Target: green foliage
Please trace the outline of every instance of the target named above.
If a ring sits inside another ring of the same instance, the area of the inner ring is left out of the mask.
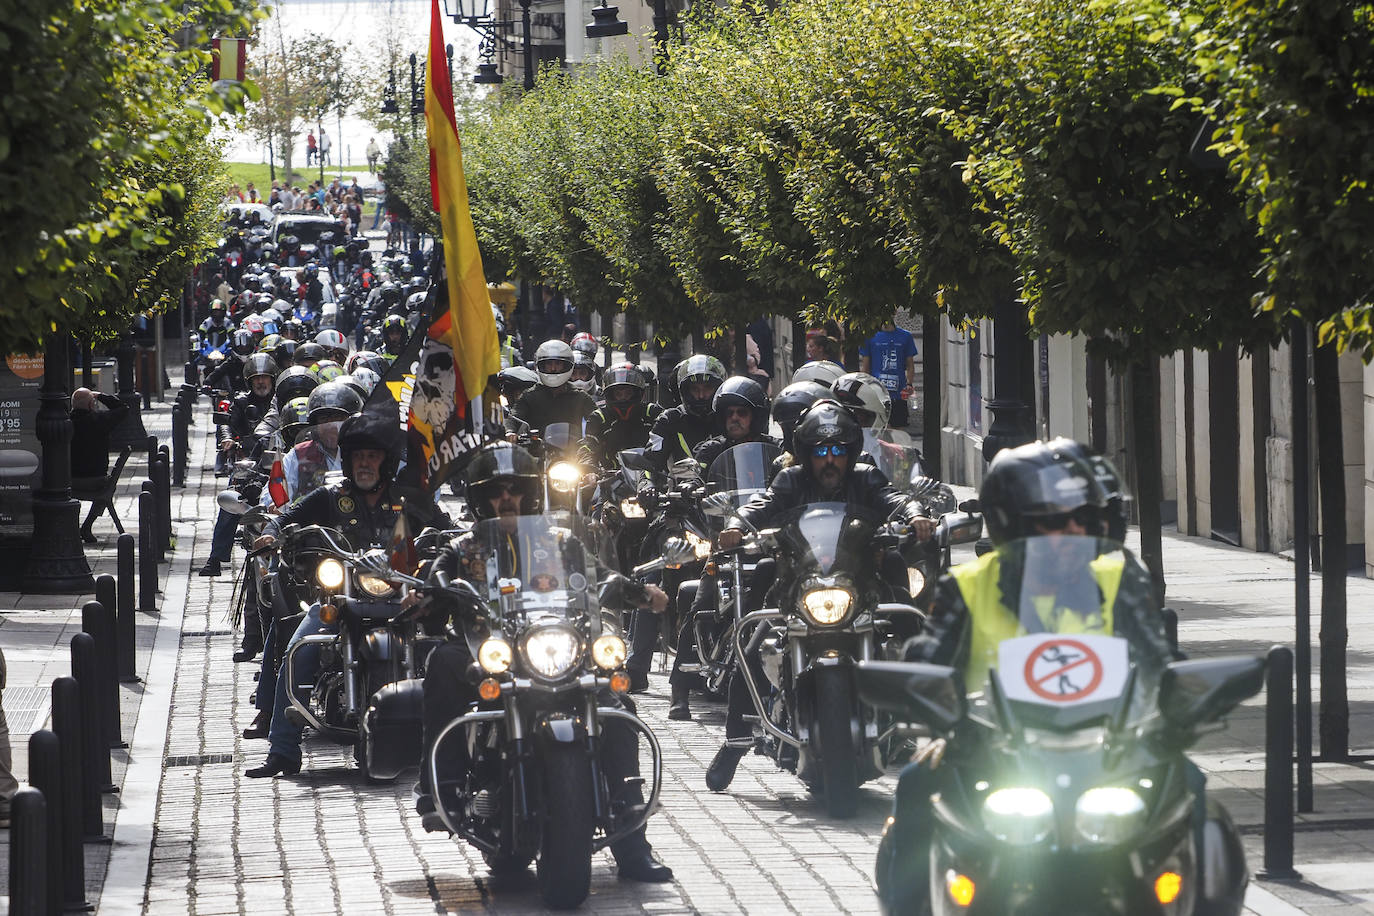
[[[197,206],[185,183],[205,136],[187,127],[233,109],[257,90],[250,84],[208,84],[203,78],[211,35],[247,34],[255,10],[251,0],[210,0],[185,6],[156,0],[82,0],[78,2],[0,0],[4,21],[0,47],[8,57],[0,113],[0,191],[6,202],[6,219],[0,231],[0,337],[7,352],[38,350],[53,330],[123,330],[140,301],[158,301],[168,289],[180,289],[181,279],[154,291],[167,278],[149,259],[152,250],[170,248],[188,255],[199,248],[199,238],[173,238],[168,234],[189,226],[186,214]]]

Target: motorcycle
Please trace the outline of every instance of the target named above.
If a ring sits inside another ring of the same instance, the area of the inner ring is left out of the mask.
[[[451,721],[436,737],[426,761],[437,810],[450,832],[480,850],[494,872],[520,871],[536,858],[538,882],[545,904],[557,908],[577,907],[589,892],[592,853],[639,829],[658,805],[663,757],[652,731],[628,710],[600,705],[600,695],[627,693],[626,646],[613,618],[603,614],[598,600],[596,564],[584,541],[585,531],[570,515],[557,514],[482,521],[470,532],[475,551],[467,566],[478,584],[436,576],[438,586],[473,609],[464,633],[480,676],[478,708]],[[614,721],[632,730],[651,750],[653,776],[647,803],[632,810],[617,809],[615,789],[598,756],[604,729]],[[445,746],[460,741],[470,762],[466,772],[446,772],[441,761],[454,759]]]
[[[283,654],[281,674],[290,685],[310,688],[303,698],[299,690],[289,690],[288,716],[339,743],[353,745],[360,772],[368,782],[386,782],[417,762],[421,754],[422,692],[423,661],[437,641],[421,640],[414,615],[405,607],[404,598],[423,581],[393,568],[388,553],[378,547],[354,552],[339,532],[319,525],[283,530],[282,565],[311,570],[323,624],[337,625],[337,632],[305,636]],[[302,648],[312,645],[321,648],[314,684],[300,685],[295,660]]]
[[[745,600],[757,563],[757,558],[747,558],[745,551],[721,551],[705,564],[706,579],[684,583],[681,589],[683,600],[679,605],[689,614],[699,662],[680,664],[682,672],[701,674],[707,693],[724,695],[736,662],[733,641],[727,637],[746,613]],[[765,491],[772,477],[774,462],[783,452],[772,443],[750,442],[731,447],[718,456],[706,472],[706,491],[708,496],[702,505],[707,518],[713,520],[710,535],[713,540],[723,525],[719,520],[743,507],[755,495]],[[702,585],[715,590],[701,610],[692,614],[690,610]]]
[[[780,605],[746,614],[731,627],[730,636],[749,694],[759,716],[757,750],[798,775],[813,791],[824,796],[829,815],[846,818],[855,812],[860,784],[877,777],[907,746],[906,736],[891,728],[888,719],[860,700],[854,681],[855,666],[861,662],[896,658],[904,641],[919,630],[924,618],[915,607],[902,602],[884,602],[877,558],[882,550],[910,548],[914,541],[907,526],[881,519],[864,508],[842,503],[814,503],[785,513],[775,528],[751,533],[757,548],[778,557],[778,569],[790,571],[778,592]],[[942,517],[933,540],[941,547],[976,540],[982,529],[981,516],[957,513]]]
[[[997,549],[1002,569],[1021,572],[1000,577],[1007,627],[992,649],[972,655],[967,680],[952,668],[932,664],[870,661],[860,663],[857,679],[863,701],[948,740],[932,818],[920,827],[931,843],[909,852],[929,856],[929,887],[893,888],[908,849],[879,849],[891,867],[879,870],[879,893],[888,912],[948,914],[1197,914],[1238,916],[1249,876],[1239,835],[1223,807],[1203,795],[1200,774],[1186,759],[1187,748],[1263,685],[1264,658],[1236,656],[1169,662],[1144,658],[1113,633],[1112,614],[1136,612],[1102,596],[1101,572],[1134,561],[1114,542],[1070,535],[1047,535],[1018,540]],[[902,830],[900,809],[885,832],[884,847]]]

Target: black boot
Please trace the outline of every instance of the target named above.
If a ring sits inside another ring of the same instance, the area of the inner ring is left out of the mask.
[[[673,880],[673,872],[670,867],[658,861],[646,843],[641,850],[616,856],[617,865],[620,878],[645,883],[663,883]]]
[[[279,775],[292,776],[300,772],[301,764],[299,760],[291,760],[279,754],[269,753],[267,759],[261,766],[244,771],[247,778],[265,778]]]
[[[221,560],[211,557],[199,571],[200,577],[216,577],[222,574],[222,569]]]
[[[690,689],[684,684],[673,684],[671,690],[671,701],[668,713],[668,719],[676,721],[688,721],[692,719],[689,703]]]
[[[726,744],[717,752],[707,770],[705,778],[706,784],[711,791],[720,792],[728,788],[734,777],[738,764],[747,751],[748,747],[738,747]]]

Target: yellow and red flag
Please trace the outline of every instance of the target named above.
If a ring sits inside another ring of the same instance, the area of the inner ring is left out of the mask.
[[[433,207],[441,219],[448,298],[448,310],[438,309],[428,335],[449,345],[457,368],[456,400],[460,415],[465,415],[467,402],[482,394],[488,377],[500,371],[499,343],[469,205],[442,29],[442,20],[438,0],[432,0],[431,26],[425,86],[425,111],[430,157],[430,172]]]

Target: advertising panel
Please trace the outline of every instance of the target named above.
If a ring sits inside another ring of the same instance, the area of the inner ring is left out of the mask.
[[[0,365],[0,536],[7,540],[31,537],[33,527],[32,508],[32,491],[37,488],[41,475],[41,449],[36,433],[36,423],[44,364],[43,356],[10,355]]]

